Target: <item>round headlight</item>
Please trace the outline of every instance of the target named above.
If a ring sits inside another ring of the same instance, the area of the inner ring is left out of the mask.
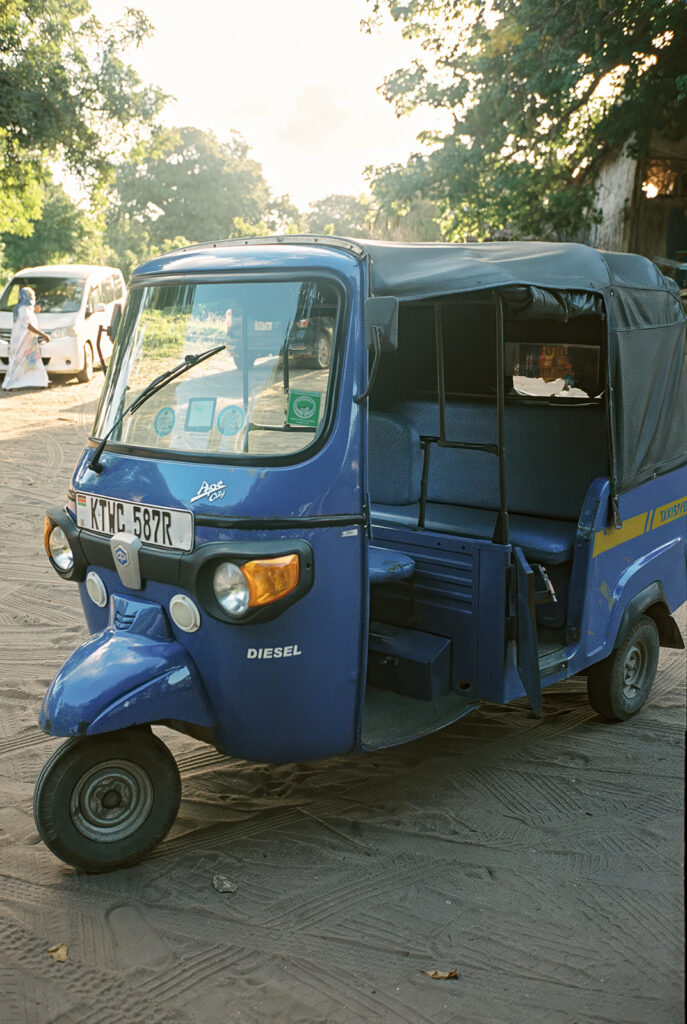
[[[237,616],[244,614],[248,608],[250,596],[248,582],[236,564],[228,562],[223,562],[216,568],[213,578],[213,587],[216,598],[221,607],[229,614]]]
[[[52,530],[49,536],[48,541],[49,554],[56,567],[63,572],[70,571],[74,564],[74,557],[70,545],[64,532],[60,526],[55,525]]]

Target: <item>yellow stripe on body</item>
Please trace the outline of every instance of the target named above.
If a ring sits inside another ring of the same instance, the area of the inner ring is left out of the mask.
[[[643,513],[625,520],[621,527],[598,531],[594,536],[594,543],[592,557],[596,557],[600,554],[630,540],[634,539],[644,533],[649,513]]]

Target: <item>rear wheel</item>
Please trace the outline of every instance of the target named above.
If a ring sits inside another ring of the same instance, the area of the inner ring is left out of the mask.
[[[93,379],[94,366],[93,351],[90,342],[86,342],[84,349],[84,365],[82,370],[77,375],[77,380],[80,382],[86,383]]]
[[[40,836],[53,853],[69,864],[94,872],[103,872],[135,863],[158,844],[171,828],[179,807],[181,792],[179,772],[171,752],[147,727],[141,727],[98,736],[71,739],[57,749],[45,764],[37,780],[34,797],[34,817]]]
[[[642,615],[635,621],[624,643],[607,658],[590,668],[587,677],[588,698],[593,709],[609,722],[626,720],[638,712],[648,698],[656,673],[659,654],[659,639],[656,624],[649,616]]]

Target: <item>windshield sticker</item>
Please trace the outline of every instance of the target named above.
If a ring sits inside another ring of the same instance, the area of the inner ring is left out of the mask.
[[[292,425],[312,427],[317,427],[319,419],[321,394],[294,390],[290,392],[287,422]]]
[[[214,420],[216,402],[216,398],[212,397],[196,397],[189,399],[185,424],[185,430],[188,432],[196,432],[207,433],[211,430]]]
[[[157,435],[161,437],[169,435],[173,429],[175,424],[175,415],[174,410],[170,407],[163,407],[157,414],[154,421],[154,428]]]
[[[217,428],[223,436],[233,436],[241,430],[245,421],[245,417],[243,409],[237,405],[231,405],[224,408],[219,414],[217,420]]]

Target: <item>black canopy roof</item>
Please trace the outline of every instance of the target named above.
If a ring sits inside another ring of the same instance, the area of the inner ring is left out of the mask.
[[[531,241],[490,242],[469,244],[451,243],[402,243],[317,235],[283,235],[230,240],[187,247],[182,252],[200,251],[208,248],[290,245],[338,248],[368,262],[371,295],[392,295],[404,300],[421,299],[471,291],[506,288],[511,285],[529,285],[543,289],[602,293],[616,286],[678,295],[674,282],[666,278],[650,260],[633,254],[604,253],[578,243],[558,243]]]
[[[687,463],[687,384],[684,315],[677,286],[648,259],[634,254],[603,253],[579,244],[524,242],[464,244],[408,244],[362,241],[358,243],[369,260],[370,293],[374,295],[394,295],[406,301],[481,290],[500,290],[508,316],[569,320],[577,316],[606,314],[608,322],[607,339],[608,397],[612,455],[611,478],[613,494],[618,495],[654,477]]]

